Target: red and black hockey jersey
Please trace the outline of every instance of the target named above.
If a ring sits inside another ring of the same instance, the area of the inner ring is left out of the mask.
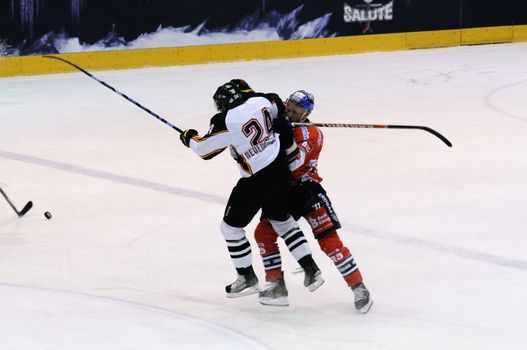
[[[293,179],[303,182],[309,180],[321,182],[322,178],[319,176],[317,167],[318,163],[318,159],[323,146],[323,135],[321,130],[315,126],[298,126],[293,129],[294,134],[294,138],[300,152],[296,159],[289,165],[292,172]]]

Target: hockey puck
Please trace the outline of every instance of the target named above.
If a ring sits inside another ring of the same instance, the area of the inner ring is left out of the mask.
[[[52,214],[48,211],[47,210],[44,214],[44,215],[47,219],[51,219],[52,218]]]

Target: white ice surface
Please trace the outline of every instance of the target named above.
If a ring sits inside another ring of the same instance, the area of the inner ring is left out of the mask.
[[[259,306],[256,296],[227,300],[222,287],[236,278],[219,227],[228,193],[239,177],[235,164],[226,153],[206,163],[180,144],[178,133],[83,74],[0,79],[0,184],[19,208],[32,199],[34,208],[20,219],[0,197],[0,348],[13,350],[126,349],[416,349],[527,349],[527,44],[506,44],[415,51],[106,72],[94,74],[184,129],[192,127],[205,132],[213,112],[212,95],[218,85],[232,78],[246,78],[257,90],[278,92],[283,98],[296,89],[306,89],[316,95],[314,121],[426,125],[444,134],[455,145],[450,149],[432,135],[420,130],[364,129],[325,129],[325,147],[319,163],[324,184],[343,224],[341,236],[356,258],[375,302],[369,315],[355,313],[351,293],[328,258],[321,253],[305,222],[301,222],[327,283],[313,294],[302,287],[302,276],[289,273],[297,266],[288,252],[283,255],[291,306],[285,309]],[[253,262],[263,284],[263,270],[252,235],[254,220],[247,230],[253,246]],[[49,210],[54,217],[47,221],[42,214]]]

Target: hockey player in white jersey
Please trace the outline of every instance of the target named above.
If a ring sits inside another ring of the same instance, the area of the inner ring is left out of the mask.
[[[225,287],[227,297],[238,297],[259,292],[258,280],[253,270],[251,248],[245,234],[245,228],[260,209],[270,220],[271,225],[285,242],[291,253],[305,271],[304,285],[311,291],[315,290],[324,282],[320,270],[312,258],[310,249],[303,233],[289,213],[290,197],[290,173],[280,145],[280,139],[287,140],[291,147],[296,147],[292,135],[287,139],[283,134],[280,138],[275,131],[274,121],[283,118],[285,107],[277,94],[252,93],[249,98],[245,98],[238,85],[230,82],[219,87],[213,97],[214,101],[219,112],[211,118],[209,131],[201,138],[198,133],[195,129],[187,129],[180,136],[182,143],[205,160],[213,158],[227,148],[238,165],[241,178],[231,192],[220,227],[226,242],[229,253],[238,275],[236,280]]]

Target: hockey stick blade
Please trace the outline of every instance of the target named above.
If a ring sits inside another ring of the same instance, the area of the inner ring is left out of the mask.
[[[31,201],[28,202],[21,211],[18,211],[14,204],[11,201],[5,192],[0,187],[0,192],[4,198],[5,198],[9,205],[18,216],[18,217],[22,217],[25,214],[32,208],[33,204]]]
[[[387,128],[404,129],[418,129],[426,131],[432,134],[438,138],[443,142],[449,147],[452,147],[452,143],[445,137],[441,134],[435,130],[425,126],[418,126],[398,125],[387,125]]]
[[[33,205],[32,201],[29,201],[22,209],[20,212],[17,212],[18,216],[21,217],[27,213],[32,207]]]

